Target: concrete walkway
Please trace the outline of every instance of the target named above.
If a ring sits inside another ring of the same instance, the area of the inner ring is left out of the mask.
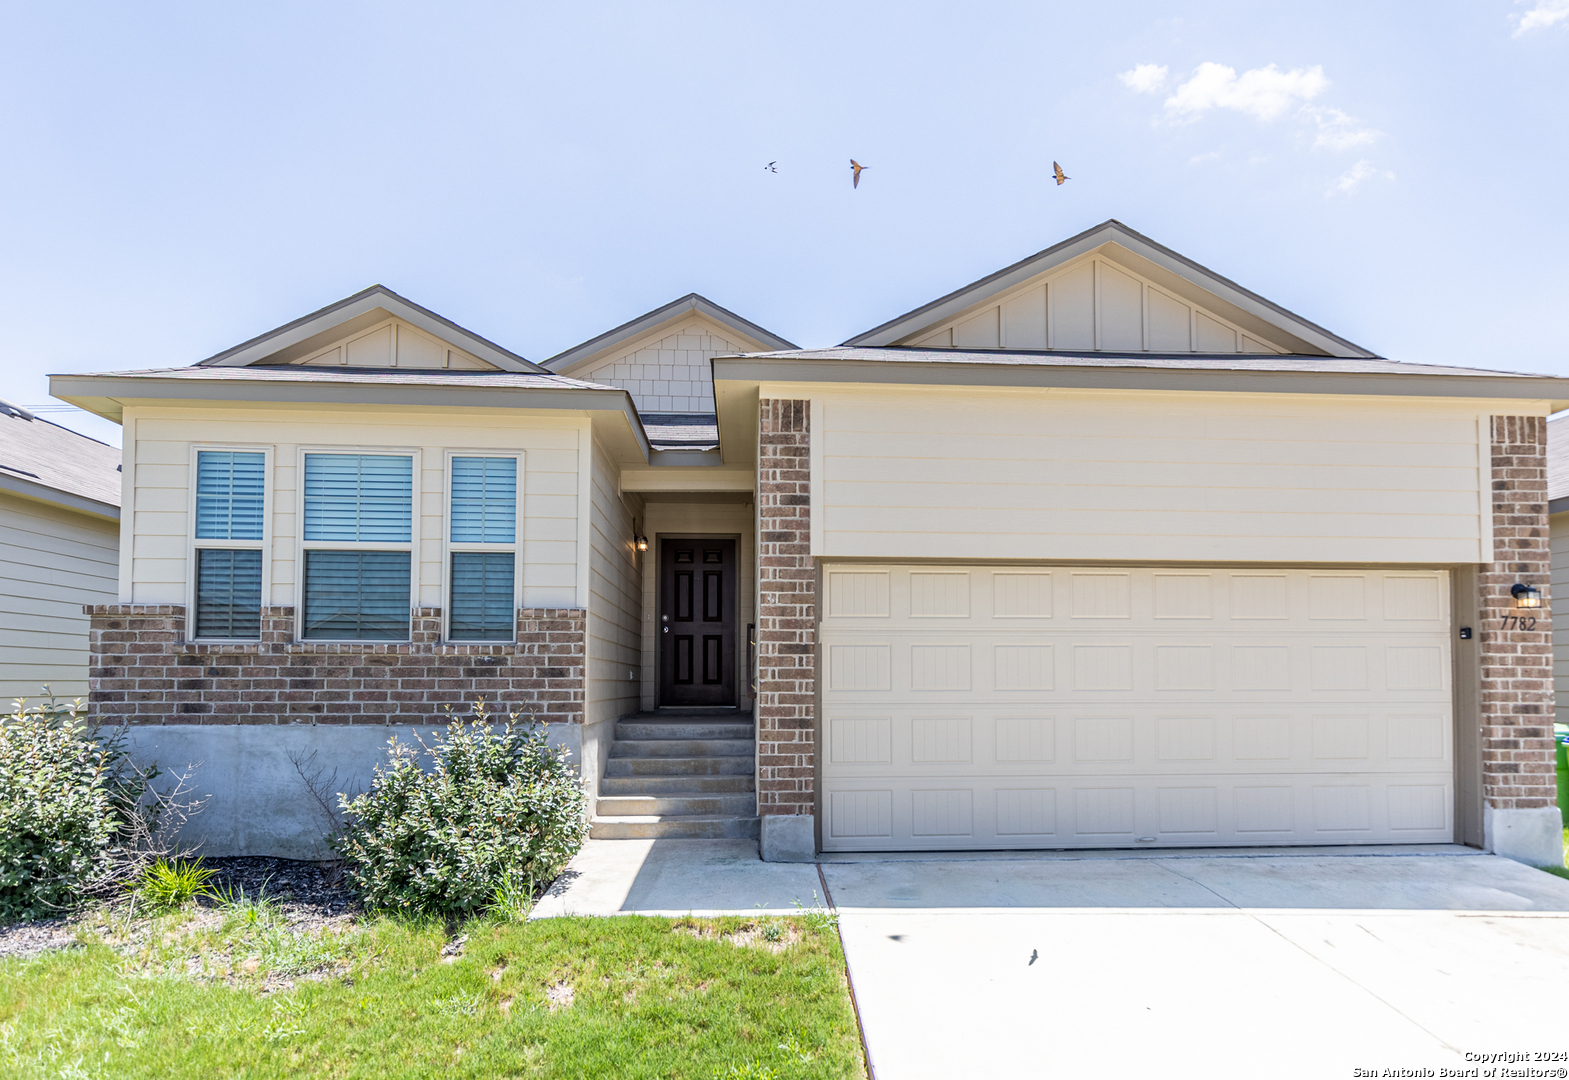
[[[822,903],[823,887],[813,864],[764,863],[759,859],[757,840],[626,839],[589,840],[530,915],[533,919],[577,915],[602,916],[626,914],[663,915],[753,915],[761,913],[795,913],[800,908]]]
[[[1465,1053],[1569,1052],[1569,882],[1516,863],[1456,846],[1410,848],[825,856],[821,869],[835,903],[876,1080],[971,1077],[1351,1077],[1354,1070],[1465,1068]],[[590,840],[534,914],[537,919],[565,915],[790,913],[822,896],[817,866],[759,862],[755,842],[730,840]]]

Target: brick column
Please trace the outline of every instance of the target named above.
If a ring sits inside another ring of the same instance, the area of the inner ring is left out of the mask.
[[[758,624],[756,721],[758,746],[757,788],[762,827],[762,857],[771,861],[809,861],[815,854],[815,662],[816,580],[810,549],[810,401],[765,399],[760,402],[758,467]]]
[[[1538,865],[1562,862],[1561,825],[1557,811],[1553,739],[1553,646],[1549,600],[1550,560],[1546,465],[1546,418],[1496,415],[1491,420],[1492,507],[1495,561],[1478,568],[1479,699],[1485,847]],[[1540,609],[1516,609],[1510,588],[1517,582],[1537,587],[1544,597]],[[1512,625],[1517,615],[1535,621],[1529,630]]]

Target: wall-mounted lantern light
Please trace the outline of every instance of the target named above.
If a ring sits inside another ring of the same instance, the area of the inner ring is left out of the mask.
[[[1517,582],[1510,590],[1517,608],[1541,608],[1541,595],[1539,590],[1532,586]]]
[[[635,536],[634,542],[636,549],[640,552],[647,552],[649,545],[646,536],[639,534]]]

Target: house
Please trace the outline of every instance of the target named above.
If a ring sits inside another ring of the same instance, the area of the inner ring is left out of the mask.
[[[60,700],[88,697],[88,620],[82,608],[115,600],[119,570],[120,450],[40,418],[25,409],[0,400],[0,611],[0,701],[7,706],[18,697],[39,701],[46,685]]]
[[[485,694],[539,718],[577,754],[595,800],[597,835],[759,835],[765,859],[812,859],[818,851],[1467,843],[1537,863],[1561,858],[1551,754],[1550,632],[1546,498],[1546,416],[1569,403],[1569,380],[1384,360],[1112,220],[828,349],[802,349],[700,297],[689,296],[537,365],[378,286],[190,367],[53,378],[54,394],[125,425],[127,496],[119,602],[93,608],[94,709],[133,721],[146,752],[207,762],[213,850],[292,854],[312,836],[296,774],[313,766],[358,775],[388,732],[434,722],[441,707]]]

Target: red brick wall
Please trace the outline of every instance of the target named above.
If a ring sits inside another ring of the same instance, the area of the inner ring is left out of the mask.
[[[813,814],[815,799],[815,637],[816,571],[810,554],[809,457],[809,401],[764,399],[760,403],[758,482],[758,542],[759,564],[757,627],[758,638],[756,719],[758,746],[757,786],[760,815]]]
[[[90,710],[99,722],[233,724],[317,723],[322,724],[423,724],[444,719],[440,706],[453,705],[459,712],[480,695],[501,711],[515,709],[545,722],[584,722],[585,622],[582,609],[520,609],[517,643],[442,643],[442,612],[432,607],[415,609],[410,643],[321,643],[293,641],[294,608],[263,608],[261,642],[240,644],[192,644],[184,641],[185,609],[178,605],[103,605],[84,608],[90,619]]]
[[[1496,415],[1491,420],[1494,563],[1481,565],[1478,580],[1483,794],[1494,809],[1536,808],[1556,806],[1553,742],[1553,654],[1549,596],[1550,562],[1546,464],[1546,418]],[[1541,589],[1543,605],[1535,610],[1516,609],[1510,589],[1518,581]],[[1533,629],[1504,628],[1504,619],[1521,615],[1536,619]]]

